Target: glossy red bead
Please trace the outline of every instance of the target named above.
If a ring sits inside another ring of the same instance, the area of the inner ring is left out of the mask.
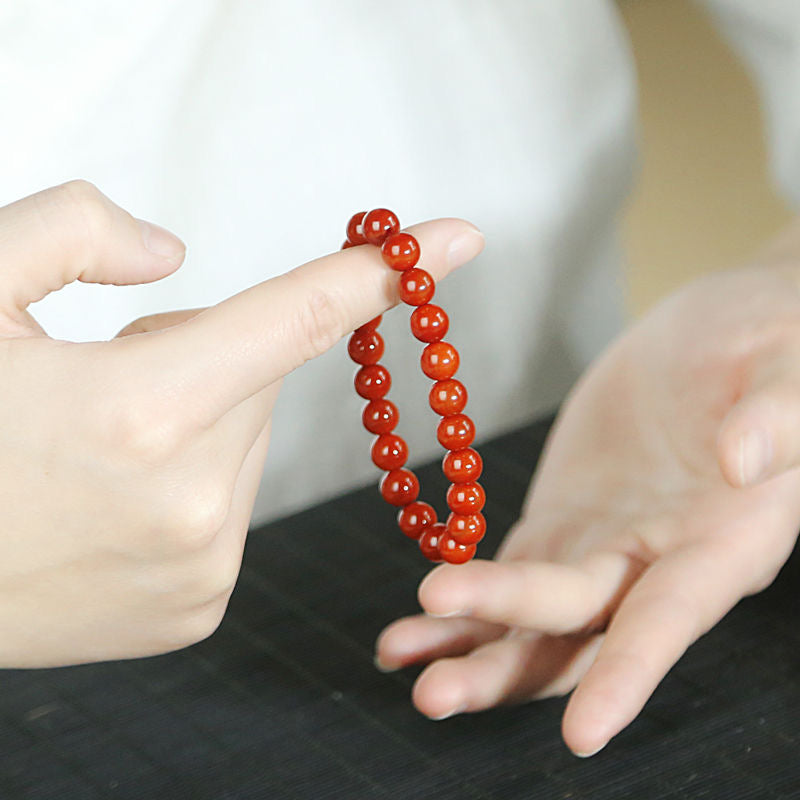
[[[442,560],[454,564],[462,564],[472,559],[476,551],[476,544],[464,545],[453,538],[449,533],[445,533],[440,537],[438,545],[439,553]]]
[[[400,228],[399,219],[388,209],[380,208],[369,211],[363,218],[362,223],[363,235],[367,242],[372,245],[381,246],[388,236],[399,232]]]
[[[426,304],[415,309],[410,318],[410,325],[412,333],[418,340],[428,343],[440,341],[447,332],[449,325],[449,319],[443,309],[436,305]]]
[[[441,562],[442,558],[439,551],[439,543],[441,538],[446,532],[444,523],[437,522],[424,530],[419,539],[419,546],[421,551],[426,558],[433,562]]]
[[[399,418],[399,414],[397,408],[391,401],[384,399],[376,399],[370,401],[364,408],[362,414],[362,422],[365,428],[370,432],[376,434],[383,434],[390,433],[397,425]]]
[[[448,506],[455,514],[467,515],[481,512],[485,504],[486,499],[483,487],[479,484],[475,482],[459,483],[451,484],[447,492],[446,498]]]
[[[417,268],[412,268],[402,273],[399,284],[400,290],[400,297],[406,304],[414,306],[420,306],[428,302],[433,298],[435,291],[435,283],[433,278],[427,271]]]
[[[407,469],[393,469],[384,476],[380,483],[380,491],[385,501],[392,505],[399,506],[405,506],[415,501],[419,494],[419,482],[414,473]]]
[[[481,511],[485,502],[485,491],[476,481],[482,470],[482,459],[470,446],[476,434],[472,420],[462,412],[468,402],[464,384],[453,378],[459,367],[459,353],[452,344],[442,341],[449,327],[449,319],[443,309],[430,302],[435,292],[435,281],[428,272],[416,266],[420,258],[420,245],[413,236],[400,230],[399,220],[390,210],[382,208],[354,214],[347,223],[347,240],[341,245],[343,249],[367,243],[380,247],[383,260],[390,268],[399,271],[400,298],[407,304],[416,307],[411,315],[410,326],[414,336],[427,344],[420,358],[422,371],[436,382],[429,394],[430,407],[442,417],[437,429],[437,439],[448,451],[442,462],[443,471],[452,482],[446,496],[451,511],[446,525],[439,521],[432,505],[418,501],[419,481],[412,471],[404,468],[409,451],[404,440],[394,432],[399,420],[397,407],[385,397],[391,385],[391,376],[387,368],[378,363],[384,352],[384,342],[377,329],[382,319],[380,315],[358,327],[348,341],[348,354],[360,366],[354,380],[357,393],[369,401],[362,411],[363,426],[377,436],[370,449],[373,462],[386,472],[380,482],[380,492],[386,502],[399,507],[398,524],[405,535],[418,541],[420,549],[429,560],[460,564],[470,560],[476,552],[475,543],[483,537],[487,525]]]
[[[378,315],[363,325],[355,329],[354,333],[361,334],[369,332],[376,330],[382,320],[382,315]]]
[[[377,363],[383,354],[384,350],[384,342],[382,337],[375,329],[362,332],[353,332],[348,343],[348,353],[353,361],[362,365],[372,365]]]
[[[391,386],[391,377],[387,368],[380,364],[375,364],[361,367],[356,373],[354,380],[356,392],[362,397],[369,400],[384,397],[388,392]]]
[[[451,513],[448,518],[446,524],[448,534],[458,542],[467,545],[474,544],[480,541],[484,537],[486,530],[486,522],[484,517],[481,513],[477,513],[469,515],[462,515]]]
[[[406,463],[408,456],[408,447],[404,440],[398,435],[391,433],[378,435],[371,448],[371,457],[374,464],[381,469],[389,471],[398,469]]]
[[[401,509],[398,515],[398,524],[403,533],[408,537],[417,540],[425,529],[437,522],[437,516],[435,510],[427,503],[415,501]]]
[[[448,379],[435,382],[429,393],[429,404],[433,411],[441,416],[445,416],[460,413],[465,406],[468,398],[466,389],[462,383],[455,379]]]
[[[482,459],[477,451],[471,448],[465,448],[451,451],[443,457],[442,468],[445,476],[454,484],[476,481],[481,476],[483,465]]]
[[[384,262],[391,268],[398,271],[404,271],[414,267],[420,258],[420,249],[417,240],[410,234],[403,232],[399,232],[390,235],[386,238],[381,247],[381,252]]]
[[[442,418],[437,428],[437,437],[442,446],[449,450],[455,450],[469,447],[475,436],[475,427],[471,418],[464,414],[457,414]]]
[[[363,219],[367,212],[356,212],[347,223],[346,230],[347,241],[353,246],[367,243],[363,233],[363,227],[362,225]]]
[[[455,347],[447,342],[433,342],[424,348],[420,361],[422,370],[427,376],[437,381],[450,378],[456,373],[459,365],[459,356]]]

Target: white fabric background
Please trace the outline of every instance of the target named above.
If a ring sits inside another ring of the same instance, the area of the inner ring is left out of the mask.
[[[771,165],[774,178],[786,197],[795,207],[800,206],[800,4],[795,0],[760,0],[756,3],[745,0],[701,0],[719,24],[720,29],[750,68],[753,76],[761,92],[770,147]]]
[[[1,203],[73,177],[85,177],[133,214],[170,227],[189,244],[186,264],[161,283],[137,287],[70,286],[30,310],[52,336],[77,340],[108,338],[137,316],[170,309],[207,305],[339,246],[350,213],[383,204],[397,211],[403,225],[435,216],[465,216],[483,229],[488,242],[484,255],[443,284],[437,295],[451,316],[451,339],[462,351],[462,377],[470,392],[469,409],[483,438],[555,406],[580,371],[622,325],[614,219],[631,177],[635,86],[629,54],[612,5],[600,0],[410,0],[398,5],[364,0],[257,2],[210,0],[143,0],[133,3],[75,0],[68,4],[31,0],[0,6]],[[361,402],[352,389],[353,368],[341,346],[288,378],[276,411],[272,444],[254,516],[257,523],[378,477],[368,458],[369,435],[359,428]],[[436,417],[426,408],[427,381],[416,366],[420,348],[407,331],[407,313],[399,309],[386,320],[387,362],[396,380],[391,396],[401,409],[400,433],[409,440],[413,463],[441,452],[434,435]]]

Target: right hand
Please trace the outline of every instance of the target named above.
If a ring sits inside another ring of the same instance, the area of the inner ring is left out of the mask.
[[[0,208],[0,262],[5,274],[0,291],[0,552],[0,667],[39,667],[151,655],[183,647],[209,636],[220,622],[238,574],[245,539],[267,449],[272,408],[282,376],[331,347],[346,333],[398,302],[396,274],[384,266],[376,247],[356,247],[324,257],[242,292],[211,308],[174,312],[136,320],[111,341],[78,343],[50,339],[27,311],[28,305],[74,280],[117,285],[155,281],[175,271],[184,259],[184,245],[172,234],[134,219],[86,182],[73,181]],[[437,280],[481,251],[483,236],[464,220],[442,219],[409,228],[420,241],[424,266]]]

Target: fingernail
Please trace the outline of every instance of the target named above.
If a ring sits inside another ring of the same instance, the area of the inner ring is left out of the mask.
[[[575,755],[580,758],[589,758],[595,755],[605,748],[608,742],[606,742],[593,751],[584,753],[580,752],[574,752],[574,756]]]
[[[462,704],[440,715],[434,716],[428,716],[433,721],[441,721],[448,718],[466,711],[466,704]]]
[[[430,617],[437,618],[447,618],[459,616],[466,616],[468,613],[468,611],[464,609],[461,609],[443,613],[434,613],[426,610],[426,615]]]
[[[470,260],[479,254],[483,248],[485,241],[484,237],[481,231],[473,226],[471,226],[452,241],[448,250],[447,258],[449,266],[454,268],[462,265]]]
[[[763,429],[754,429],[743,435],[740,441],[740,477],[742,485],[746,486],[751,485],[763,477],[770,465],[773,457],[771,439]]]
[[[390,673],[398,670],[400,667],[393,666],[389,666],[380,661],[379,655],[375,655],[373,661],[375,667],[379,671],[383,673]]]
[[[179,238],[162,227],[139,219],[139,224],[144,245],[147,250],[156,255],[171,260],[181,258],[185,252],[185,245]]]

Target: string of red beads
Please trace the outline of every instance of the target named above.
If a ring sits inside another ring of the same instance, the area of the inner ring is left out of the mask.
[[[436,288],[431,274],[417,266],[421,255],[419,244],[413,236],[400,230],[398,218],[387,208],[353,214],[347,225],[347,238],[341,249],[367,244],[380,247],[383,260],[391,268],[401,273],[399,283],[401,300],[414,308],[410,321],[411,333],[426,345],[420,359],[422,371],[435,382],[429,393],[429,406],[442,417],[437,429],[437,439],[447,451],[442,464],[443,472],[451,483],[446,495],[450,512],[446,523],[440,522],[432,505],[418,500],[419,482],[413,472],[405,467],[408,457],[408,448],[404,440],[394,432],[399,420],[398,409],[386,396],[391,386],[391,374],[380,362],[384,349],[384,341],[377,329],[381,321],[381,315],[356,329],[348,342],[348,354],[360,366],[354,380],[356,392],[367,401],[362,413],[363,426],[376,436],[371,449],[372,462],[386,473],[380,481],[380,493],[388,503],[399,507],[398,524],[404,534],[419,543],[420,550],[429,560],[463,564],[474,556],[477,544],[485,535],[486,523],[482,513],[486,493],[477,481],[482,471],[482,458],[471,446],[475,436],[474,422],[463,412],[468,398],[466,387],[454,377],[459,367],[459,356],[455,346],[442,340],[449,327],[449,318],[442,308],[431,303]]]

